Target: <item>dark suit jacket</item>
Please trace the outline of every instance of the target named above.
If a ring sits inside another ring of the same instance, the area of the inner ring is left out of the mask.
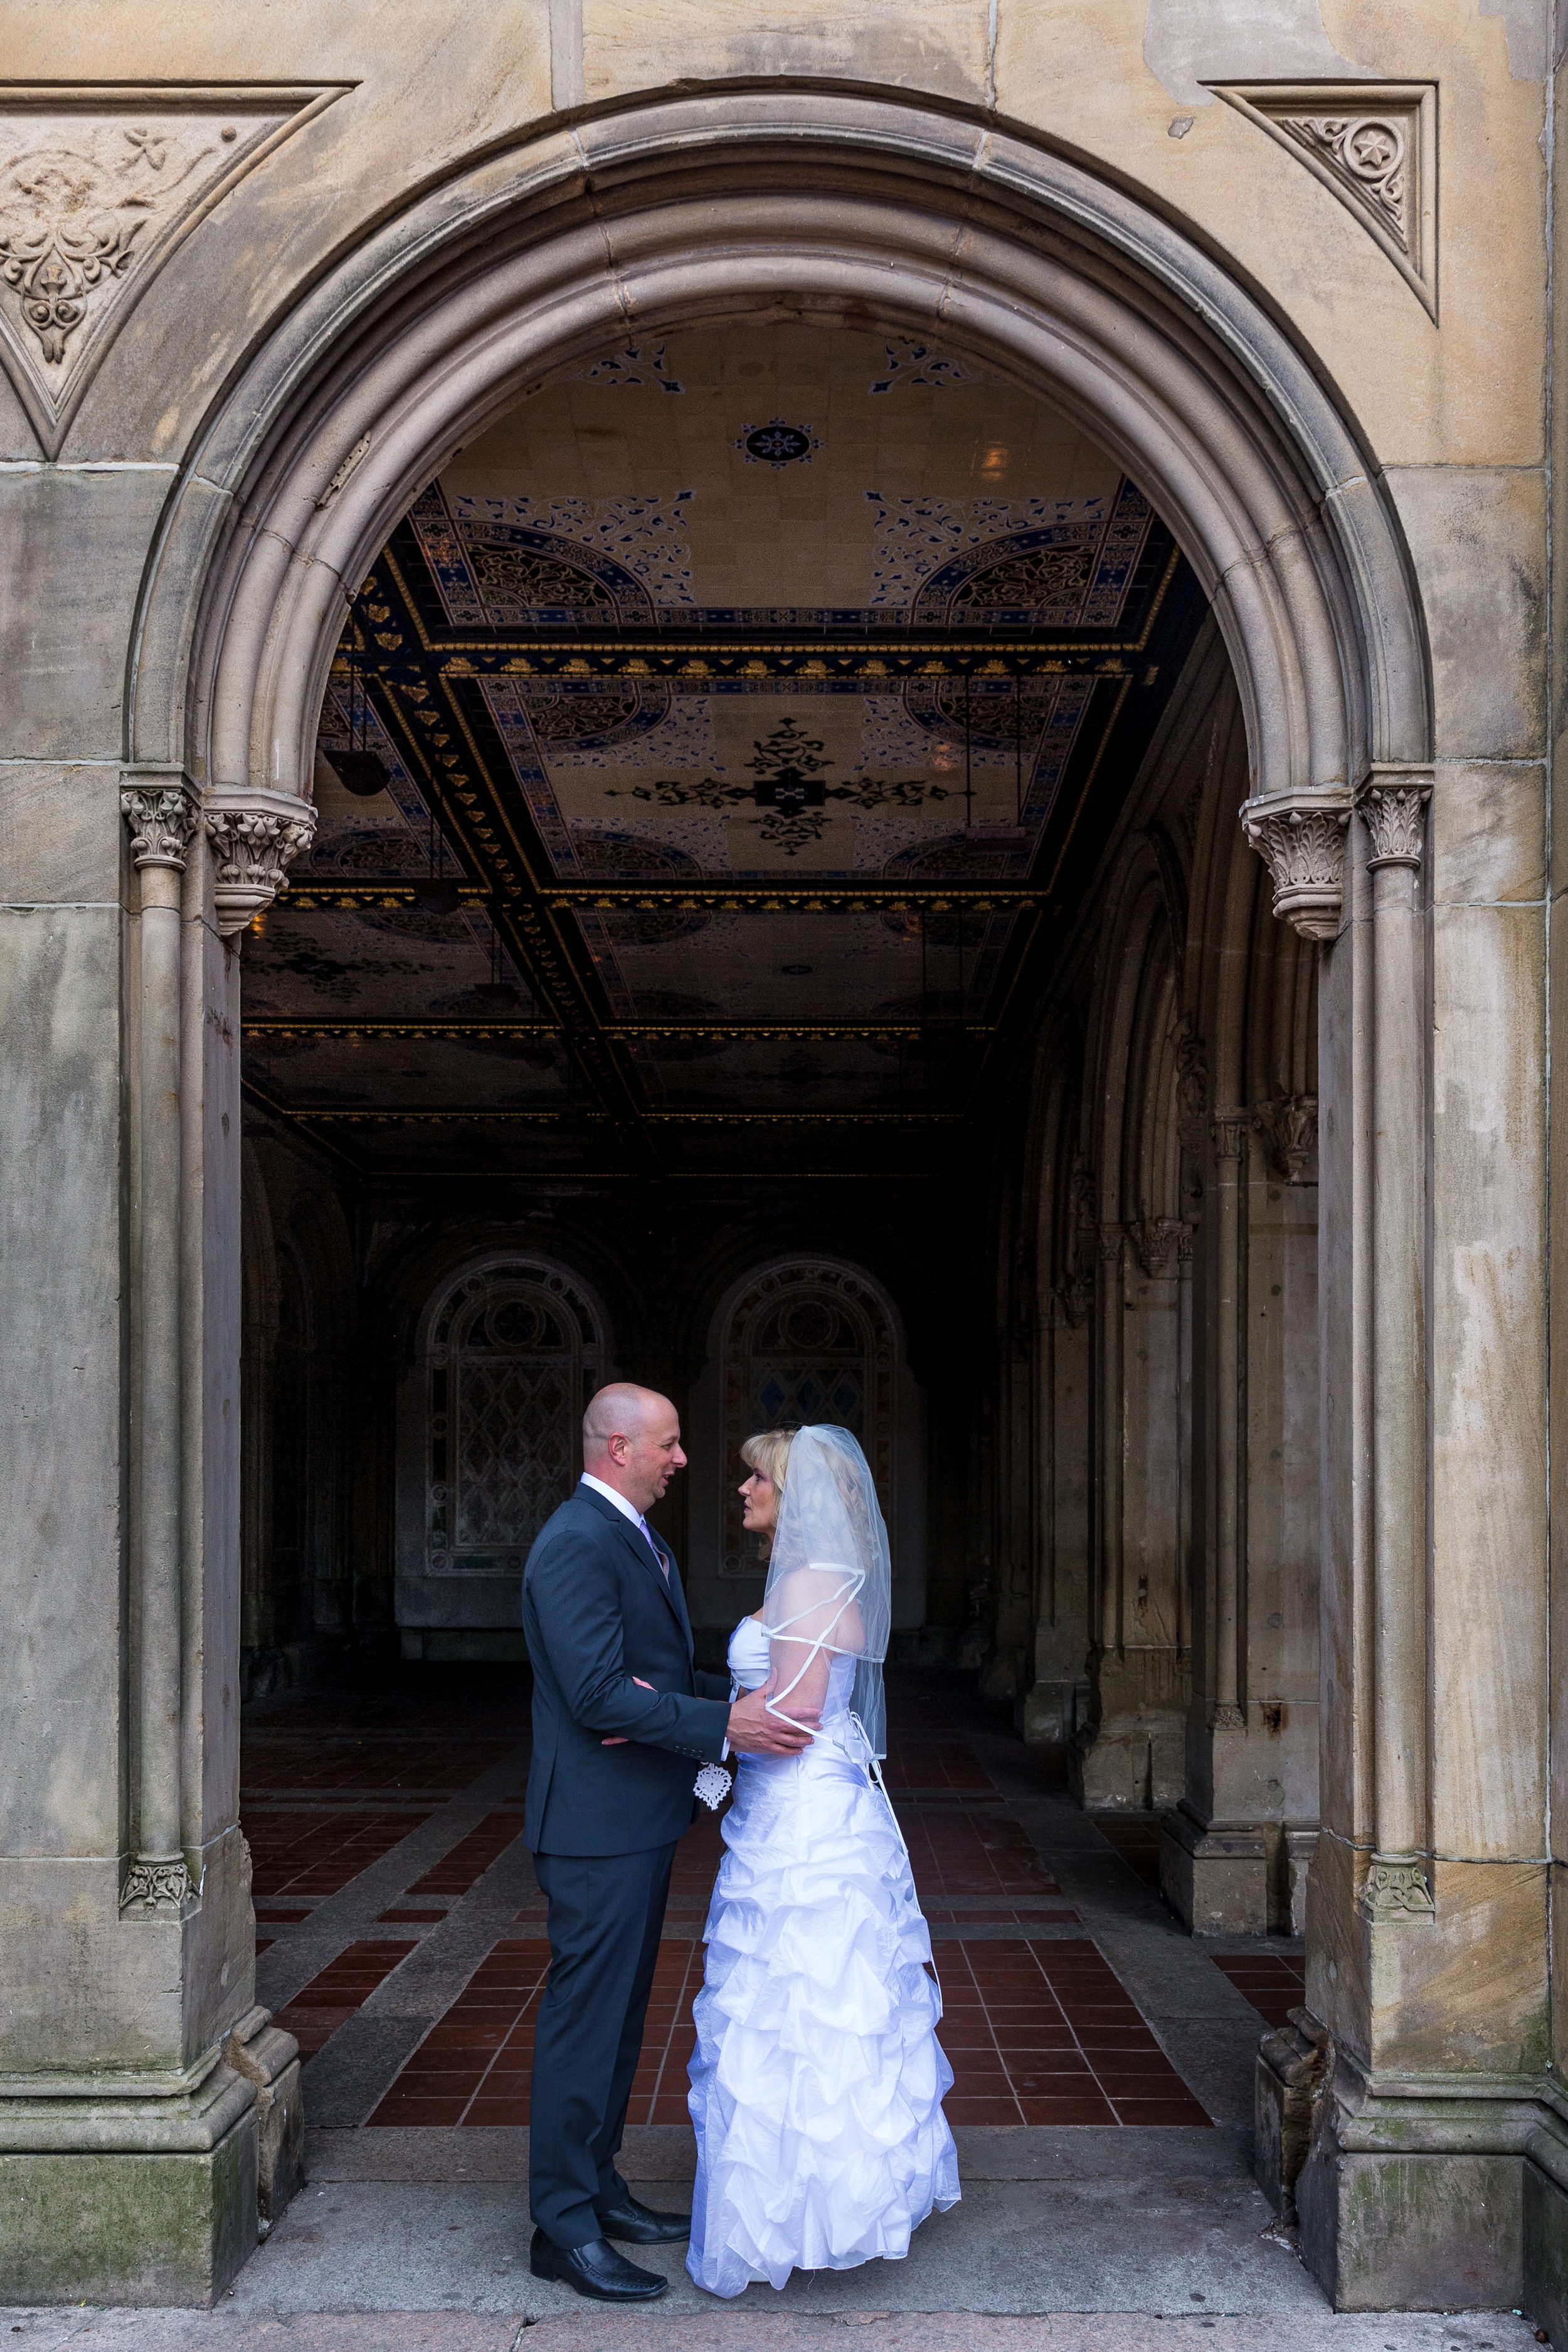
[[[530,1552],[523,1577],[522,1620],[533,1671],[532,1750],[524,1834],[533,1852],[595,1856],[640,1851],[676,1841],[691,1822],[697,1768],[721,1758],[728,1723],[730,1680],[694,1668],[692,1634],[678,1570],[666,1547],[658,1546],[669,1567],[668,1582],[640,1530],[591,1487],[581,1486],[547,1522]],[[607,1748],[601,1743],[615,1734],[629,1744]],[[654,1686],[638,1689],[634,1675]]]

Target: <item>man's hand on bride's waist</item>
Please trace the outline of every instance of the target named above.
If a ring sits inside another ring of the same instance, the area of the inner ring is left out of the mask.
[[[767,1710],[765,1685],[745,1695],[731,1706],[727,1736],[731,1748],[741,1754],[787,1755],[800,1752],[811,1743],[811,1732],[801,1729]],[[820,1709],[790,1707],[799,1722],[815,1724],[820,1720]]]

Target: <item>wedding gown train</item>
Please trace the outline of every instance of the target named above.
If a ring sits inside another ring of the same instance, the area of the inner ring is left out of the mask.
[[[955,2148],[941,2104],[954,2077],[934,2034],[942,2006],[906,1853],[848,1710],[855,1659],[834,1658],[820,1733],[797,1759],[742,1758],[733,1801],[721,1824],[726,1849],[708,1918],[706,1980],[694,2006],[699,2042],[689,2071],[698,2158],[688,2271],[700,2287],[727,2297],[763,2279],[782,2289],[793,2269],[849,2269],[875,2257],[901,2259],[919,2223],[960,2199]],[[730,1670],[743,1689],[757,1688],[769,1675],[769,1638],[763,1624],[745,1619],[730,1642]]]

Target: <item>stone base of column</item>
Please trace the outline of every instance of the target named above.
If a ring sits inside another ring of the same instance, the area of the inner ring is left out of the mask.
[[[1184,1784],[1184,1751],[1182,1726],[1174,1722],[1155,1727],[1138,1724],[1102,1725],[1091,1731],[1079,1731],[1069,1751],[1069,1786],[1087,1811],[1157,1811],[1173,1801]]]
[[[1163,1897],[1194,1935],[1265,1935],[1269,1929],[1269,1839],[1265,1826],[1205,1824],[1182,1804],[1164,1814],[1162,1822],[1161,1880]]]
[[[1256,2074],[1254,2168],[1258,2184],[1284,2221],[1291,2227],[1297,2222],[1296,2187],[1310,2150],[1315,2104],[1321,2089],[1330,2053],[1328,2031],[1302,2008],[1290,2011],[1291,2024],[1264,2036],[1259,2044]]]
[[[1073,1739],[1086,1696],[1086,1687],[1067,1680],[1037,1680],[1019,1703],[1016,1725],[1026,1746],[1040,1748],[1065,1747]]]
[[[1520,2158],[1502,2155],[1342,2155],[1331,2174],[1310,2158],[1297,2188],[1302,2259],[1338,2310],[1434,2310],[1522,2308],[1522,2168]]]
[[[1568,2343],[1568,2169],[1563,2163],[1564,2148],[1559,2141],[1549,2150],[1550,2169],[1530,2156],[1525,2160],[1522,2184],[1523,2308],[1555,2345]],[[1541,2147],[1532,2134],[1532,2149]]]
[[[1568,2125],[1523,2084],[1467,2085],[1468,2096],[1432,2092],[1373,2095],[1355,2068],[1341,2059],[1312,2095],[1310,2147],[1295,2185],[1301,2258],[1338,2310],[1523,2309],[1557,2341],[1568,2332]]]
[[[221,2063],[193,2095],[165,2098],[6,2098],[0,2101],[0,2303],[28,2305],[89,2304],[211,2307],[222,2295],[258,2243],[258,2125],[255,2084]]]
[[[229,2065],[257,2086],[258,2200],[260,2234],[266,2235],[297,2191],[303,2179],[304,2114],[299,2047],[295,2038],[270,2023],[270,2012],[258,2006],[228,2035],[224,2048]]]

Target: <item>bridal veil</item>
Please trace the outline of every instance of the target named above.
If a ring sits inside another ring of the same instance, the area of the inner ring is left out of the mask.
[[[857,1661],[850,1709],[859,1718],[873,1756],[886,1754],[886,1717],[882,1670],[890,1632],[891,1577],[888,1535],[868,1463],[854,1435],[835,1424],[803,1426],[791,1444],[769,1565],[762,1621],[773,1645],[768,1710],[791,1721],[791,1696],[820,1679],[810,1672],[819,1659],[850,1655]]]

